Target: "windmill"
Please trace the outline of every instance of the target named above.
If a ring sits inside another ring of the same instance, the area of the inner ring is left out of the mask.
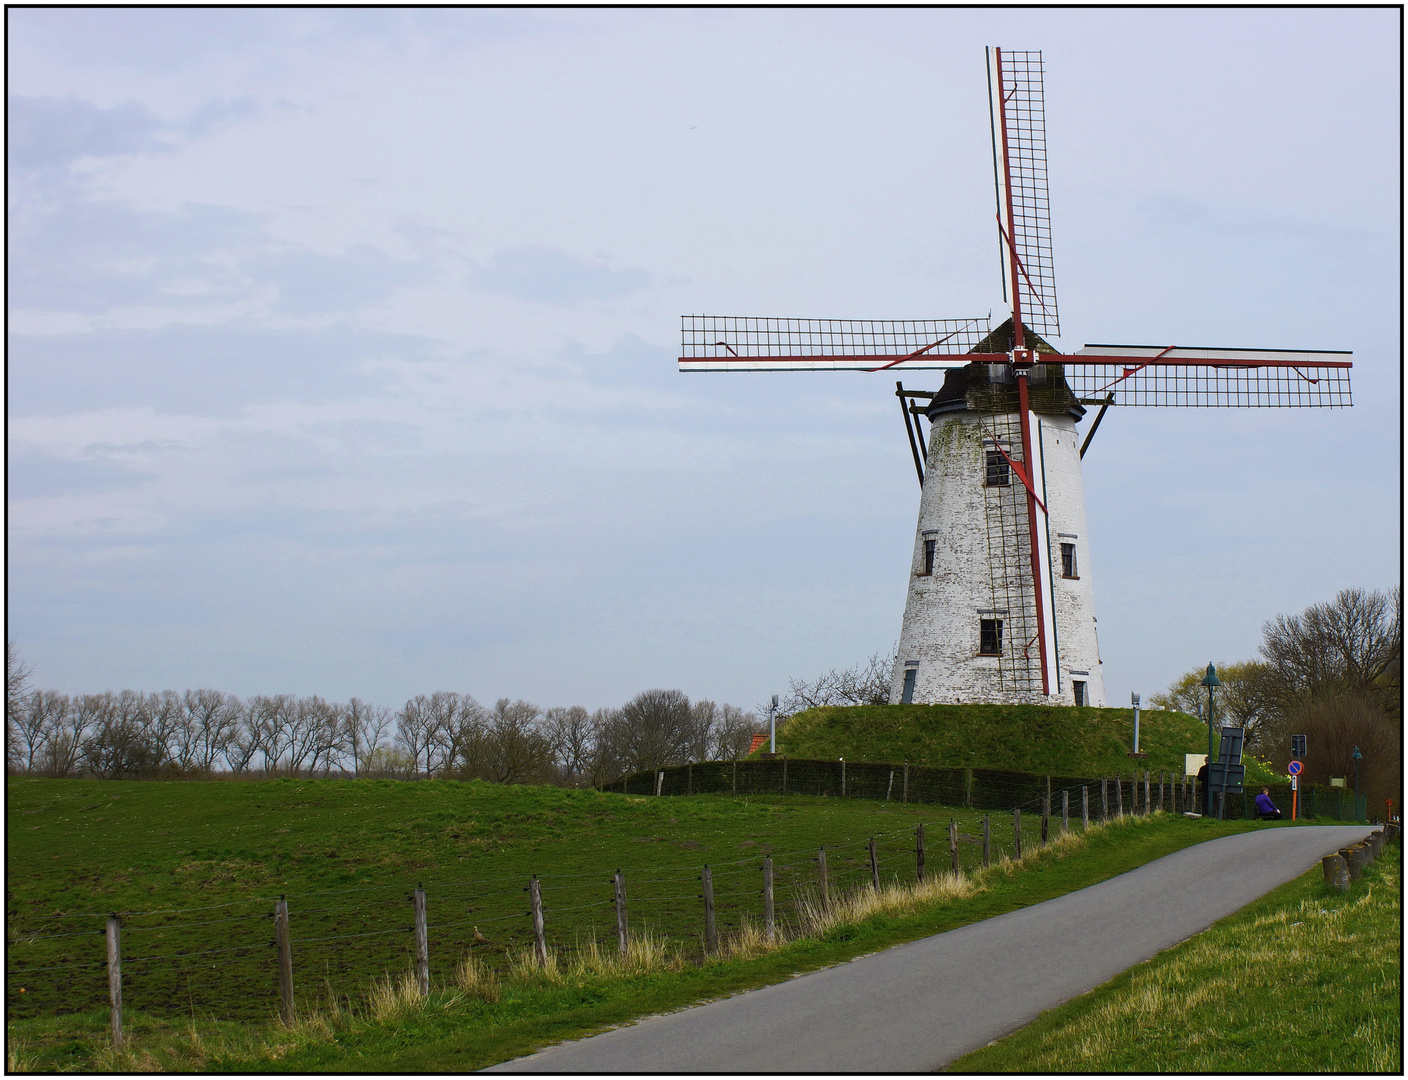
[[[987,317],[907,321],[684,316],[680,372],[853,370],[884,374],[943,368],[946,376],[938,392],[895,387],[922,493],[906,605],[891,686],[891,701],[1105,704],[1097,635],[1080,462],[1110,407],[1349,407],[1349,352],[1141,345],[1088,345],[1073,354],[1060,353],[1045,338],[1059,335],[1047,189],[1043,70],[1041,52],[988,51],[989,92],[1003,296],[1012,316],[995,329]],[[1081,442],[1075,423],[1096,405],[1099,410]]]

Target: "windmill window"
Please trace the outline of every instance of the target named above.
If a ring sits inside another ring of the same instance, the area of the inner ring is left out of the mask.
[[[1062,542],[1060,546],[1061,550],[1061,557],[1062,577],[1070,579],[1079,579],[1078,568],[1075,543]]]
[[[935,539],[930,538],[924,540],[924,568],[923,573],[926,575],[932,575],[935,559],[936,543]]]
[[[1003,619],[980,619],[980,642],[979,655],[985,655],[1000,656],[1002,651]]]
[[[989,487],[1000,486],[1010,486],[1010,471],[1007,459],[999,450],[986,451],[986,474],[985,485]]]
[[[913,702],[913,699],[917,674],[917,669],[913,667],[907,667],[904,673],[904,676],[901,699],[901,704],[909,704]]]
[[[1073,679],[1072,684],[1074,699],[1074,704],[1081,707],[1088,705],[1087,692],[1087,682]]]

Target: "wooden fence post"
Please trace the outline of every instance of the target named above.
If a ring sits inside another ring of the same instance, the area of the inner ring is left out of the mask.
[[[702,872],[705,930],[705,954],[711,956],[717,953],[717,935],[711,871],[706,863]]]
[[[844,758],[840,758],[840,797],[844,800],[846,789],[846,771]]]
[[[782,761],[782,794],[786,795],[787,789],[787,768],[788,764],[786,756],[784,754]]]
[[[1014,808],[1013,813],[1015,858],[1019,860],[1021,857],[1021,814],[1019,808]]]
[[[414,914],[414,924],[415,970],[419,992],[423,997],[429,994],[428,940],[426,898],[423,886],[419,882],[413,894]]]
[[[988,867],[991,861],[990,857],[991,853],[990,842],[990,815],[985,814],[983,819],[982,842],[982,858],[984,867]]]
[[[877,855],[874,836],[868,840],[868,849],[869,861],[872,879],[872,884],[875,891],[879,893],[880,885]]]
[[[903,787],[902,802],[907,804],[908,785],[909,773],[909,767],[907,761],[903,765]]]
[[[533,873],[529,885],[535,952],[539,965],[546,967],[547,957],[540,883],[537,875]]]
[[[973,776],[974,770],[968,767],[965,771],[965,786],[964,807],[972,807],[972,800]]]
[[[1161,772],[1158,791],[1159,797],[1159,809],[1162,813],[1164,809],[1165,783],[1165,773]]]
[[[955,819],[950,819],[948,831],[949,839],[951,870],[955,875],[959,873],[960,865],[958,842],[958,829]]]
[[[1144,777],[1144,799],[1145,815],[1147,816],[1152,812],[1150,803],[1151,791],[1150,774],[1148,770],[1145,770]]]
[[[829,911],[829,894],[827,873],[826,850],[823,844],[819,849],[818,862],[819,884],[822,907],[823,911]]]
[[[110,1022],[112,1045],[115,1050],[121,1049],[123,1042],[120,929],[120,921],[117,915],[113,914],[106,921],[106,940],[107,962],[110,1008]]]
[[[765,939],[770,944],[774,944],[776,933],[775,926],[774,903],[773,872],[771,856],[764,858],[763,869],[764,920]]]
[[[885,799],[885,801],[889,801],[890,799],[893,786],[893,782],[895,773],[892,768],[889,773],[889,777]]]
[[[1069,790],[1063,789],[1061,793],[1062,797],[1062,819],[1061,830],[1064,834],[1069,831]]]
[[[1089,830],[1089,793],[1088,786],[1082,786],[1082,827],[1083,831]]]
[[[663,781],[665,775],[663,770],[658,770],[656,775],[655,790],[654,794],[658,797],[662,794]]]
[[[1108,783],[1107,778],[1101,778],[1101,823],[1108,822],[1109,818]]]
[[[1124,816],[1122,797],[1122,788],[1123,790],[1122,778],[1117,776],[1115,786],[1117,815],[1122,820]]]
[[[275,906],[275,924],[281,1015],[286,1023],[292,1023],[294,1018],[294,998],[291,947],[287,903],[282,894]]]
[[[916,827],[916,867],[917,881],[922,884],[925,878],[925,840],[924,827],[922,823]]]
[[[1050,797],[1049,795],[1041,799],[1040,810],[1041,817],[1040,824],[1040,830],[1041,842],[1044,846],[1048,842],[1050,807]]]
[[[627,919],[627,905],[623,874],[619,867],[614,876],[615,899],[619,952],[621,956],[626,957],[628,950]]]
[[[737,797],[737,768],[738,762],[736,758],[732,761],[732,792],[733,796]]]

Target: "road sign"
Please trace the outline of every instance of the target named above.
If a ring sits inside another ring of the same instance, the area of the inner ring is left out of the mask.
[[[1239,764],[1232,765],[1224,762],[1216,762],[1209,765],[1208,784],[1209,790],[1236,793],[1242,791],[1244,785],[1245,765]]]
[[[1298,776],[1292,775],[1290,783],[1291,783],[1291,790],[1294,792],[1298,790]],[[1294,821],[1294,814],[1293,819]]]
[[[1300,761],[1292,760],[1288,766],[1288,772],[1294,779],[1302,770],[1303,766]]]

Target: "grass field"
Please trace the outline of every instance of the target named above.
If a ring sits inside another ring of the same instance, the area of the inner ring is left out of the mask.
[[[1401,952],[1402,946],[1401,847],[1388,847],[1347,895],[1326,888],[1318,867],[1184,943],[1124,973],[1106,985],[1046,1013],[1019,1032],[953,1062],[948,1069],[956,1073],[1220,1072],[1225,1073],[1402,1073]]]
[[[889,705],[815,708],[794,715],[778,732],[779,749],[796,758],[834,759],[843,756],[852,761],[903,762],[952,767],[1005,769],[1066,776],[1109,776],[1129,774],[1137,765],[1129,756],[1133,726],[1131,710],[1022,705]],[[1207,752],[1207,728],[1203,723],[1182,713],[1154,710],[1141,712],[1140,770],[1183,773],[1186,754]],[[1268,783],[1277,778],[1268,766],[1247,757],[1247,784]]]
[[[707,859],[715,869],[724,937],[759,910],[758,869],[764,851],[775,853],[781,916],[794,919],[803,884],[815,881],[815,846],[826,842],[833,886],[839,893],[870,880],[864,840],[877,834],[883,878],[913,877],[913,825],[928,820],[930,874],[945,865],[947,811],[855,800],[817,799],[648,798],[546,788],[505,788],[475,783],[374,781],[163,783],[8,781],[7,1030],[21,1068],[101,1068],[106,1020],[101,928],[106,911],[124,913],[124,991],[132,1045],[175,1068],[427,1069],[486,1065],[558,1037],[748,986],[1033,903],[1111,876],[1190,843],[1247,827],[1158,817],[1092,833],[1086,847],[1046,851],[975,893],[867,918],[761,955],[701,963],[698,870]],[[523,887],[532,872],[542,876],[550,939],[563,954],[612,932],[610,872],[625,866],[633,926],[674,944],[672,961],[644,972],[586,971],[556,982],[511,969],[509,960],[530,938]],[[366,993],[376,977],[405,972],[409,958],[410,889],[423,880],[430,898],[432,999],[406,1008],[370,1005]],[[300,1011],[323,1017],[292,1030],[268,1021],[278,1002],[269,910],[279,893],[289,897]],[[474,952],[502,992],[490,1002],[459,974],[476,923],[491,941]],[[977,817],[954,812],[965,836],[976,835]],[[995,852],[1012,840],[994,820]]]
[[[125,1001],[135,1010],[248,1018],[267,1016],[274,992],[271,905],[282,894],[289,904],[299,1000],[361,993],[376,976],[405,969],[412,945],[410,892],[423,882],[429,908],[432,976],[447,980],[479,928],[490,944],[476,950],[490,966],[503,966],[512,950],[532,939],[524,888],[532,874],[540,875],[549,942],[565,948],[614,937],[613,870],[624,868],[631,924],[699,951],[703,927],[699,877],[704,863],[712,867],[719,927],[727,934],[761,912],[761,858],[772,854],[778,909],[786,916],[797,893],[815,883],[817,847],[826,844],[830,883],[840,892],[870,878],[866,840],[875,835],[882,878],[914,875],[914,825],[929,821],[930,867],[947,865],[947,810],[855,800],[709,797],[659,799],[547,787],[505,787],[477,782],[285,781],[191,783],[9,780],[8,821],[7,980],[12,1017],[94,1008],[106,1000],[102,930],[105,912],[123,912]],[[994,827],[994,854],[1013,848],[1010,823],[1000,815]],[[981,814],[955,811],[964,837],[977,837]],[[964,865],[977,865],[980,851],[970,843],[963,848]]]

